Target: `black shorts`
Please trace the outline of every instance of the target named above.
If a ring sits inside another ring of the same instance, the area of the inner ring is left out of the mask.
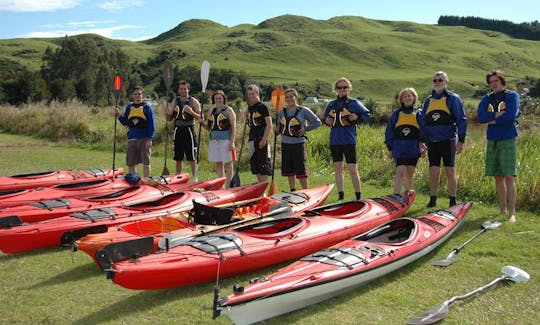
[[[263,149],[259,148],[258,144],[261,140],[257,140],[253,141],[249,141],[249,145],[253,152],[250,158],[250,167],[252,174],[268,175],[272,175],[272,166],[270,161],[269,152],[269,148],[268,143]]]
[[[342,162],[343,160],[343,156],[345,156],[345,159],[348,164],[356,164],[357,160],[356,145],[352,144],[348,145],[330,145],[331,154],[332,156],[333,162]]]
[[[416,166],[419,159],[420,158],[394,158],[394,162],[396,167],[401,165],[408,166]]]
[[[186,160],[191,161],[195,160],[197,151],[197,140],[195,132],[193,126],[184,126],[180,127],[176,126],[174,132],[174,154],[173,159],[176,161],[180,161],[184,160],[184,155],[186,158]]]
[[[444,167],[454,167],[455,165],[457,139],[450,140],[437,142],[431,142],[427,143],[428,151],[429,166],[440,166],[442,160]]]
[[[306,161],[307,153],[306,148],[306,143],[290,144],[282,143],[282,176],[295,176],[298,178],[307,178],[307,170]]]

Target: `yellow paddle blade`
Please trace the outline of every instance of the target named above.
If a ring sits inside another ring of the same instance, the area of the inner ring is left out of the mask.
[[[285,91],[283,88],[279,87],[272,91],[271,98],[272,105],[276,113],[278,113],[283,107],[285,103]]]
[[[279,190],[276,184],[272,181],[267,191],[267,196],[271,196],[278,193],[279,191]]]

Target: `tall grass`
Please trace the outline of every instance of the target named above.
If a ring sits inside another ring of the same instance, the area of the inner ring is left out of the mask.
[[[64,142],[84,148],[109,149],[113,143],[114,133],[112,109],[88,107],[77,102],[59,103],[54,102],[48,105],[44,103],[22,107],[5,106],[0,108],[3,117],[0,121],[0,130],[10,133],[34,136],[57,142]],[[491,203],[497,202],[492,177],[484,177],[485,145],[485,128],[477,124],[472,117],[469,121],[468,134],[463,152],[457,156],[456,169],[458,177],[458,200],[468,199]],[[518,196],[517,203],[520,208],[536,209],[540,208],[540,142],[538,117],[527,115],[521,122],[518,143],[518,175],[516,182]],[[391,189],[394,173],[393,161],[386,158],[386,149],[384,145],[384,125],[363,124],[358,127],[358,168],[363,181]],[[308,133],[308,159],[311,176],[333,175],[333,168],[328,142],[330,130],[326,125]],[[153,157],[163,157],[165,140],[168,136],[169,151],[167,159],[172,161],[172,127],[170,123],[166,125],[160,107],[156,105],[157,127],[153,151]],[[428,192],[429,187],[427,159],[421,159],[418,164],[415,179],[415,189],[424,193]],[[201,143],[201,161],[203,169],[213,169],[206,160],[207,154],[208,132],[203,129]],[[125,128],[118,123],[117,147],[119,152],[124,152],[126,136]],[[238,116],[237,145],[241,140],[244,123],[243,111],[245,107],[235,108]],[[440,197],[447,196],[446,177],[441,175]],[[249,163],[245,144],[241,162],[242,169],[246,169]],[[276,167],[280,168],[280,140],[278,136],[278,150],[276,150]],[[313,106],[313,110],[317,115],[322,116],[323,105]],[[270,141],[273,147],[273,135]],[[160,160],[154,160],[155,165]]]

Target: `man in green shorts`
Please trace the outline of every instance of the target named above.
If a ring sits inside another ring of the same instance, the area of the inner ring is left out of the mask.
[[[500,212],[504,214],[508,213],[509,218],[509,222],[516,222],[516,188],[514,179],[517,174],[516,165],[517,156],[516,139],[518,135],[516,118],[519,116],[519,95],[514,91],[510,91],[505,88],[506,82],[504,73],[500,70],[492,70],[486,76],[486,81],[493,91],[484,96],[479,104],[477,111],[479,123],[488,123],[487,134],[486,168],[485,175],[494,177],[495,181],[497,196]]]

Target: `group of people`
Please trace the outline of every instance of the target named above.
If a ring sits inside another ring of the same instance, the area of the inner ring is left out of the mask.
[[[411,189],[417,162],[427,152],[429,164],[429,179],[430,199],[426,207],[435,207],[437,203],[437,195],[440,178],[440,167],[442,161],[447,179],[450,206],[456,205],[457,183],[455,168],[456,155],[462,152],[467,130],[467,120],[463,102],[459,95],[447,89],[449,79],[445,71],[437,71],[433,77],[433,89],[426,99],[421,109],[414,107],[418,100],[418,94],[414,88],[404,88],[398,95],[398,109],[393,112],[388,121],[385,133],[385,143],[387,147],[387,156],[394,159],[396,168],[394,186],[394,190],[397,194],[403,189]],[[514,91],[506,90],[506,78],[502,70],[492,70],[486,76],[486,82],[493,90],[482,98],[477,109],[478,123],[487,124],[487,145],[485,167],[485,175],[494,177],[500,213],[507,214],[510,222],[516,222],[516,194],[515,177],[517,173],[517,150],[516,139],[518,134],[516,119],[519,115],[519,95]]]
[[[307,133],[324,124],[331,128],[329,141],[339,202],[344,200],[344,158],[348,169],[357,201],[362,197],[360,177],[357,166],[357,125],[368,121],[371,113],[360,101],[350,96],[352,82],[343,76],[334,82],[333,89],[338,97],[327,104],[322,121],[310,108],[299,105],[297,91],[291,87],[285,91],[285,106],[273,119],[267,106],[260,101],[260,88],[253,83],[246,88],[248,107],[244,114],[249,131],[248,150],[250,157],[250,169],[259,182],[266,181],[273,171],[270,150],[269,137],[272,132],[281,136],[281,175],[288,178],[290,190],[295,192],[297,179],[303,189],[308,187],[307,147]],[[448,180],[449,206],[456,205],[457,183],[455,168],[456,154],[462,152],[467,130],[467,120],[463,102],[459,95],[448,89],[448,75],[442,70],[433,75],[433,89],[421,108],[416,107],[419,99],[415,88],[404,88],[399,94],[397,100],[399,106],[391,115],[387,123],[385,137],[388,158],[393,159],[395,168],[394,193],[412,189],[415,170],[419,159],[427,153],[429,164],[429,177],[430,199],[427,207],[436,207],[441,162]],[[198,100],[190,95],[190,83],[181,80],[178,87],[178,93],[171,106],[172,110],[167,106],[164,113],[168,121],[174,121],[174,159],[176,163],[176,173],[182,173],[184,159],[190,162],[192,173],[196,170],[199,144],[195,130],[195,121],[210,132],[208,160],[215,163],[218,177],[227,176],[227,185],[232,178],[236,149],[235,144],[237,117],[235,112],[227,103],[227,96],[221,89],[214,92],[212,98],[213,108],[208,111],[205,118]],[[486,81],[493,91],[483,97],[477,108],[478,122],[487,124],[486,176],[494,176],[500,212],[508,215],[510,223],[516,221],[516,189],[514,179],[516,175],[516,140],[517,134],[516,119],[519,113],[519,97],[516,92],[507,90],[504,73],[500,70],[493,70],[487,74]],[[142,163],[144,177],[150,176],[150,154],[155,128],[155,114],[150,106],[142,101],[143,89],[136,86],[133,92],[133,102],[127,105],[123,113],[115,107],[115,113],[121,123],[129,128],[126,161],[129,173],[134,173],[137,164]]]

